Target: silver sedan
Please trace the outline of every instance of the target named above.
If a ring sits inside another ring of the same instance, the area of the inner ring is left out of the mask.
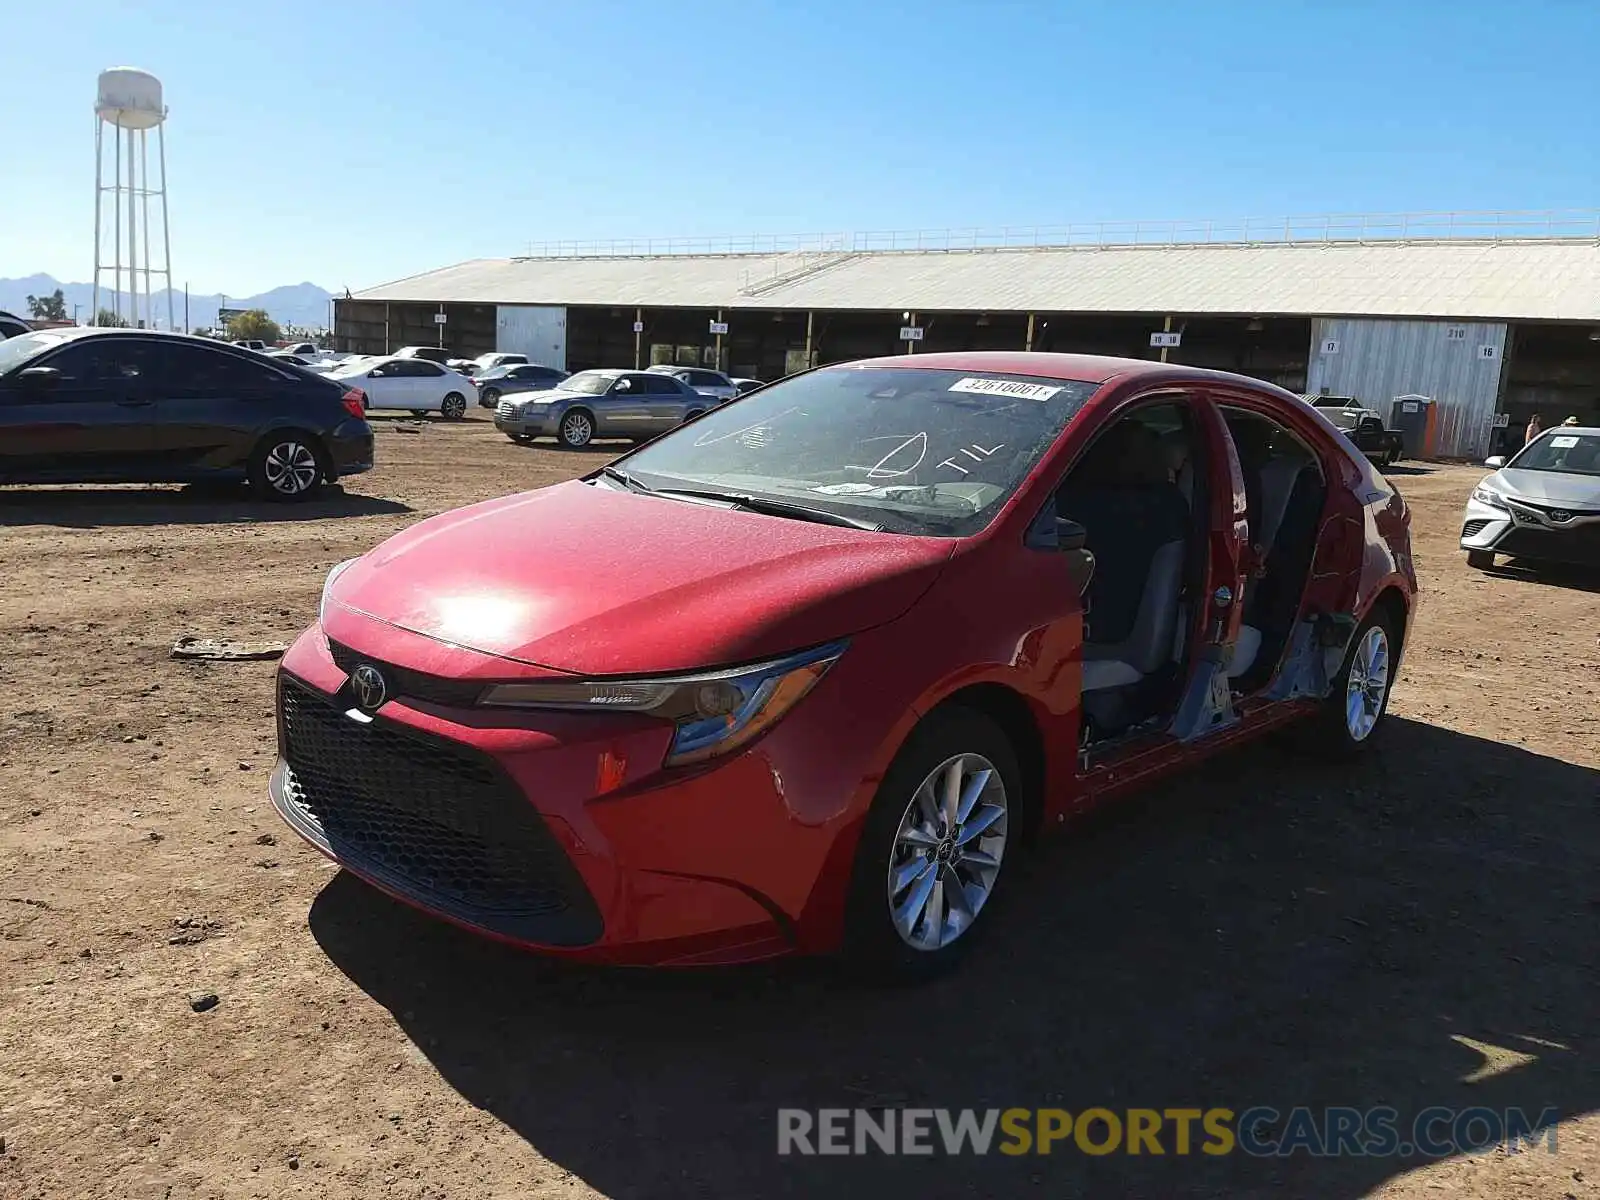
[[[633,370],[589,370],[570,376],[556,389],[501,398],[495,412],[495,426],[509,437],[520,442],[543,436],[555,437],[565,448],[580,448],[599,437],[647,439],[673,428],[714,406],[717,402],[670,375]]]
[[[1493,567],[1497,553],[1531,561],[1600,566],[1600,428],[1565,426],[1548,430],[1522,448],[1509,462],[1499,456],[1487,458],[1484,465],[1497,469],[1475,488],[1466,506],[1460,542],[1470,566],[1482,569]]]

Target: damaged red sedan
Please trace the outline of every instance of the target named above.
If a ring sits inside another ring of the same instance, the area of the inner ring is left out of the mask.
[[[430,518],[329,573],[318,621],[284,657],[278,684],[280,757],[270,784],[277,811],[305,839],[381,890],[465,927],[541,951],[614,963],[696,965],[839,951],[870,971],[922,976],[959,959],[990,924],[1027,917],[996,904],[1029,837],[1126,788],[1293,721],[1324,751],[1358,753],[1378,731],[1410,624],[1416,587],[1405,503],[1337,429],[1297,397],[1254,379],[1150,362],[1052,354],[963,353],[888,358],[814,370],[718,408],[587,477]]]

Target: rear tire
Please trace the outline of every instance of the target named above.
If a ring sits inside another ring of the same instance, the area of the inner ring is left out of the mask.
[[[466,411],[466,401],[462,394],[455,392],[451,392],[443,399],[440,412],[443,418],[449,421],[454,421],[462,419]]]
[[[1394,680],[1399,640],[1388,610],[1375,607],[1357,629],[1347,649],[1344,662],[1322,707],[1304,729],[1304,747],[1317,756],[1336,761],[1354,759],[1373,742],[1381,730]]]
[[[319,489],[326,475],[322,455],[314,438],[295,429],[270,434],[258,444],[247,465],[247,478],[252,492],[257,498],[279,502],[298,502],[311,498]]]
[[[414,409],[410,410],[413,416],[419,418],[426,418],[429,414],[429,410],[418,410]]]
[[[932,712],[911,734],[885,775],[867,815],[856,853],[847,903],[843,958],[851,972],[881,982],[917,982],[952,970],[994,921],[991,911],[1000,878],[1006,874],[1007,852],[1015,857],[1023,837],[1027,804],[1015,751],[1004,731],[989,717],[967,708],[949,707]],[[951,772],[959,783],[953,821],[946,805]]]
[[[1494,568],[1496,559],[1495,552],[1488,550],[1467,550],[1466,560],[1469,567],[1480,570],[1489,570]]]
[[[481,394],[480,401],[481,406],[492,408],[496,406],[502,393],[497,388],[486,388]]]

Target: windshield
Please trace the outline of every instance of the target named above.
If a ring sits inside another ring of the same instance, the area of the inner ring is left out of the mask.
[[[617,377],[614,372],[584,371],[571,376],[560,383],[560,390],[590,395],[600,395],[607,392]]]
[[[1546,433],[1525,447],[1507,466],[1514,469],[1545,471],[1593,476],[1600,476],[1600,433],[1565,433],[1558,430]],[[1,354],[5,343],[0,343]]]
[[[707,413],[688,427],[666,435],[623,461],[625,471],[648,488],[690,487],[780,499],[876,522],[891,531],[930,536],[965,536],[985,527],[1099,386],[1093,383],[988,372],[860,366],[831,368],[779,383]]]
[[[366,360],[342,363],[337,367],[327,372],[331,377],[342,377],[363,374],[377,364]]]
[[[69,339],[58,334],[43,332],[36,332],[0,340],[0,374],[6,373],[40,352],[61,344]]]

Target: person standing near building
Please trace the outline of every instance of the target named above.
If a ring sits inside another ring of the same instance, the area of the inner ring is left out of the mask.
[[[1542,417],[1536,411],[1531,418],[1526,428],[1524,444],[1532,443],[1543,431]]]

